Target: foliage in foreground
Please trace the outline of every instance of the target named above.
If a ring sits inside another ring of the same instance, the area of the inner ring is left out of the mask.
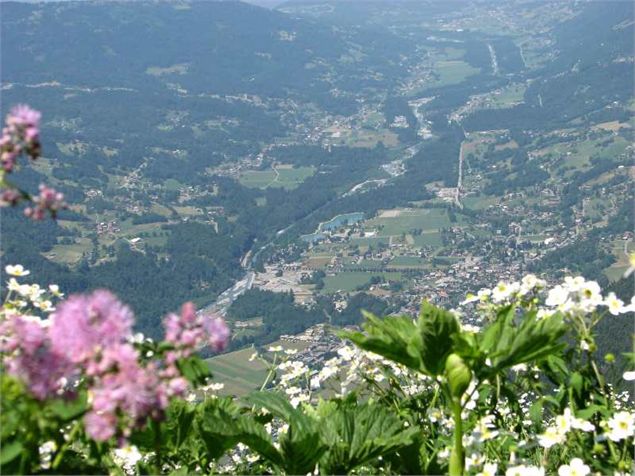
[[[205,343],[219,350],[227,341],[227,332],[221,320],[199,316],[190,305],[165,319],[166,339],[159,343],[133,336],[131,312],[107,291],[71,297],[55,305],[61,294],[55,285],[45,289],[18,281],[29,273],[19,266],[7,266],[9,294],[3,306],[0,326],[2,358],[2,446],[0,458],[3,473],[131,473],[346,474],[350,473],[415,474],[626,474],[632,470],[635,417],[628,392],[619,393],[603,376],[616,360],[610,355],[599,363],[593,333],[599,322],[633,310],[613,295],[602,296],[596,283],[572,277],[547,292],[543,281],[529,275],[520,283],[502,284],[469,297],[459,310],[448,311],[424,301],[419,317],[366,315],[363,332],[342,331],[340,335],[355,345],[344,345],[318,370],[292,358],[295,351],[272,348],[263,355],[253,355],[267,363],[270,370],[261,390],[241,399],[218,397],[208,369],[194,351]],[[621,378],[632,379],[634,372],[625,372]]]

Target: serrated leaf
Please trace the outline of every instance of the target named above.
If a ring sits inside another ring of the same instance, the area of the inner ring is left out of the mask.
[[[541,360],[558,353],[567,346],[560,340],[566,330],[560,315],[556,314],[539,320],[536,316],[536,311],[524,315],[519,326],[509,331],[508,343],[504,346],[500,345],[491,357],[495,369],[499,371],[519,364]]]
[[[255,422],[252,418],[240,414],[239,408],[228,398],[216,398],[201,404],[195,423],[196,428],[206,445],[208,457],[212,459],[218,459],[228,450],[240,442],[246,444],[253,450],[275,465],[281,465],[282,457],[272,444],[269,436],[262,426]]]
[[[363,327],[366,333],[343,331],[338,334],[342,337],[347,338],[362,349],[375,353],[395,362],[402,364],[416,371],[422,371],[421,356],[421,342],[415,324],[411,318],[406,316],[392,316],[381,319],[370,313],[364,312],[365,320]]]
[[[291,405],[285,397],[280,394],[272,392],[254,392],[245,399],[249,402],[262,407],[287,422],[289,427],[286,433],[281,436],[279,441],[282,460],[281,467],[289,474],[304,474],[313,471],[319,459],[327,449],[321,438],[316,421]]]
[[[177,363],[179,370],[185,379],[186,378],[193,386],[199,386],[205,384],[212,375],[209,365],[198,356],[192,356],[185,359],[181,359]]]
[[[435,306],[426,301],[423,301],[417,325],[421,342],[421,361],[424,368],[429,375],[437,376],[443,373],[446,359],[449,354],[453,352],[453,341],[460,332],[460,327],[457,319],[453,314],[446,310]]]
[[[320,469],[327,474],[346,474],[361,466],[371,464],[380,457],[385,457],[399,449],[411,444],[413,436],[418,432],[415,428],[404,428],[403,422],[387,409],[376,404],[366,404],[359,405],[342,405],[327,413],[322,422],[322,429],[325,441],[329,442],[329,449],[320,462]]]

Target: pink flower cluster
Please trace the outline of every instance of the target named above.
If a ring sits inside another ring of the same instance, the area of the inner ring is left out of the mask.
[[[216,352],[224,350],[229,342],[230,331],[223,319],[212,315],[197,315],[194,303],[189,302],[182,305],[181,315],[171,314],[164,319],[164,325],[166,332],[165,340],[173,346],[173,350],[168,353],[167,358],[168,363],[190,356],[197,350],[208,345]]]
[[[7,372],[12,375],[19,376],[31,393],[38,399],[43,400],[50,396],[54,396],[62,392],[63,379],[73,375],[73,367],[71,363],[52,349],[47,327],[45,322],[31,316],[24,316],[10,315],[0,325],[0,352],[11,357],[5,360]]]
[[[24,153],[34,160],[40,156],[41,150],[41,146],[39,140],[39,125],[41,117],[41,113],[25,105],[21,104],[14,107],[7,116],[5,126],[2,130],[2,135],[0,138],[0,161],[3,169],[7,172],[12,172],[20,155]]]
[[[178,359],[189,357],[206,341],[219,351],[228,343],[229,331],[221,318],[214,318],[211,328],[209,319],[197,317],[193,303],[184,304],[180,317],[171,313],[166,319],[166,339],[173,347],[162,360],[155,359],[143,364],[138,350],[131,344],[133,317],[132,311],[108,291],[98,290],[89,295],[74,295],[59,305],[49,322],[23,316],[9,316],[0,326],[0,352],[6,355],[8,373],[22,380],[35,397],[42,400],[62,394],[68,382],[85,382],[91,396],[89,409],[84,420],[86,432],[93,440],[104,441],[116,436],[125,441],[132,429],[145,423],[148,418],[160,419],[171,398],[184,395],[189,385],[177,368]]]
[[[26,216],[35,220],[42,220],[47,212],[54,218],[60,210],[67,208],[67,206],[64,200],[64,195],[54,189],[43,184],[39,185],[39,195],[32,198],[34,206],[25,208],[24,212]]]
[[[21,104],[14,107],[7,116],[5,126],[0,137],[0,164],[5,173],[11,173],[15,169],[19,155],[24,154],[35,160],[41,155],[41,145],[39,139],[39,125],[42,114],[26,105]],[[12,186],[5,183],[9,187],[0,192],[0,206],[16,206],[21,200],[33,201],[33,206],[25,208],[25,215],[36,220],[42,220],[47,212],[54,218],[58,212],[66,207],[63,194],[50,187],[42,184],[39,188],[39,195],[32,197]]]

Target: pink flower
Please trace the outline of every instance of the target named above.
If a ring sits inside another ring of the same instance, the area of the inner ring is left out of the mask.
[[[166,330],[166,341],[174,345],[175,351],[168,354],[167,359],[170,364],[181,358],[186,358],[205,345],[209,345],[216,352],[224,350],[229,342],[230,331],[223,319],[216,316],[198,316],[193,303],[189,302],[182,305],[181,315],[169,314],[164,321],[164,326]]]
[[[216,352],[223,351],[229,343],[230,331],[224,320],[220,317],[207,316],[203,321],[203,324],[207,334],[210,347]]]
[[[164,319],[164,326],[166,330],[166,335],[165,340],[174,346],[174,351],[168,353],[167,359],[169,365],[181,358],[185,358],[189,356],[199,347],[203,344],[205,335],[193,303],[188,302],[182,305],[180,315],[170,314]]]
[[[115,435],[117,427],[117,417],[112,413],[100,413],[93,411],[89,411],[84,418],[84,423],[87,434],[93,439],[97,441],[106,441]]]
[[[36,318],[21,316],[9,316],[0,326],[0,352],[6,355],[6,369],[9,374],[22,381],[36,398],[41,400],[58,395],[62,388],[63,379],[70,380],[75,374],[75,367],[65,356],[53,351],[48,335],[48,330],[44,323]]]
[[[23,198],[21,193],[17,189],[13,188],[8,188],[0,193],[0,206],[14,206]]]
[[[43,184],[39,185],[40,194],[32,198],[35,207],[27,207],[25,210],[25,215],[35,220],[42,220],[48,211],[54,218],[59,211],[68,207],[64,201],[64,195],[54,189]]]
[[[181,378],[164,378],[156,364],[153,362],[144,367],[140,363],[138,352],[131,344],[126,343],[106,348],[102,354],[96,358],[97,363],[88,371],[92,381],[91,390],[93,396],[91,406],[90,418],[86,420],[86,430],[96,440],[108,439],[118,433],[125,439],[130,433],[131,428],[138,427],[144,424],[147,418],[157,418],[161,417],[171,398],[177,395],[183,395],[188,384]],[[125,415],[124,419],[120,420],[119,415]]]
[[[41,116],[40,112],[31,108],[27,105],[23,104],[18,104],[11,109],[6,121],[9,127],[14,126],[20,128],[39,128]]]
[[[41,113],[24,104],[13,107],[6,118],[6,126],[2,132],[2,137],[0,140],[0,147],[2,150],[2,164],[6,171],[10,172],[12,170],[18,155],[23,152],[30,156],[34,160],[40,156],[39,130]]]
[[[67,356],[69,360],[78,363],[85,362],[93,357],[97,351],[114,345],[123,343],[131,334],[133,315],[129,308],[121,303],[113,294],[105,290],[98,290],[89,295],[74,295],[58,306],[58,310],[54,314],[50,332],[53,348],[59,353]]]

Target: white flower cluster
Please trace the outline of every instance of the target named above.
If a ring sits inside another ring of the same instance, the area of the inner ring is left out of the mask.
[[[521,282],[516,282],[508,283],[501,281],[492,289],[480,289],[476,295],[468,294],[467,298],[461,303],[464,305],[473,302],[481,302],[485,303],[490,301],[496,304],[504,304],[516,301],[516,300],[530,296],[542,290],[546,285],[546,281],[538,278],[534,274],[529,274],[522,278]]]
[[[596,311],[598,307],[605,306],[612,315],[617,315],[635,310],[635,295],[633,298],[630,305],[625,306],[623,302],[616,297],[614,293],[610,293],[605,297],[602,296],[600,287],[596,281],[588,281],[581,277],[566,277],[564,283],[558,285],[549,291],[545,303],[548,307],[566,314],[581,315],[585,315]]]
[[[563,443],[566,439],[567,434],[573,429],[580,430],[584,432],[592,432],[595,430],[595,426],[591,423],[585,420],[575,417],[569,408],[567,408],[562,415],[558,415],[554,420],[553,424],[548,427],[543,434],[538,436],[539,445],[545,448],[549,448],[557,444]]]
[[[28,276],[31,272],[27,270],[20,264],[16,265],[7,265],[4,270],[8,275],[12,276],[7,283],[7,288],[8,292],[5,304],[3,309],[17,311],[21,313],[28,312],[29,309],[50,313],[54,311],[53,300],[64,297],[56,284],[48,285],[48,289],[43,289],[37,284],[20,284],[16,278]]]

